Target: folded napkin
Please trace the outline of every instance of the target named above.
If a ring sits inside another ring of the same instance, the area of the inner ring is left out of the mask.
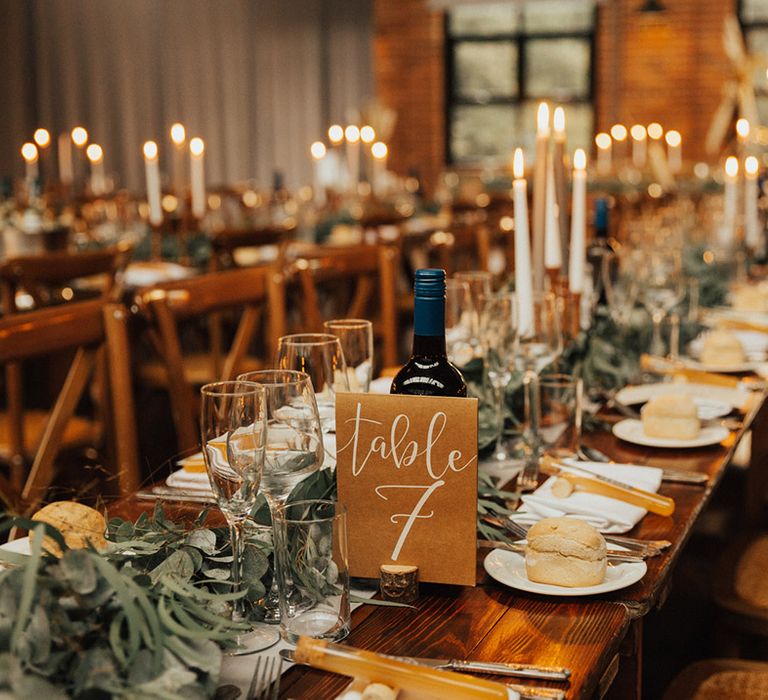
[[[576,490],[566,498],[557,498],[552,493],[552,487],[557,477],[551,477],[531,494],[522,497],[523,504],[520,509],[511,515],[510,519],[522,525],[529,526],[544,518],[570,516],[586,521],[602,532],[609,534],[620,534],[630,530],[648,513],[645,509],[605,496]],[[661,484],[662,469],[625,464],[588,462],[574,462],[580,468],[601,476],[609,477],[621,482],[647,491],[656,492]]]
[[[168,476],[165,483],[168,487],[191,491],[198,491],[202,494],[212,494],[210,483],[206,472],[199,472],[187,471],[183,467]],[[196,460],[203,460],[202,451],[188,458],[189,461]]]

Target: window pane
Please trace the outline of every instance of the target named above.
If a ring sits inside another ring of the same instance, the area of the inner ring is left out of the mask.
[[[517,46],[510,42],[462,42],[457,44],[454,52],[455,62],[454,91],[460,97],[481,101],[487,101],[492,97],[512,97],[518,95],[517,74]]]
[[[741,13],[741,17],[742,21],[747,23],[764,20],[768,20],[768,1],[764,0],[742,0]]]
[[[451,35],[490,35],[512,33],[518,29],[518,16],[519,12],[515,5],[507,4],[489,4],[465,6],[460,6],[451,11],[449,27]]]
[[[551,32],[558,33],[582,31],[591,31],[594,21],[594,7],[592,3],[577,3],[570,0],[549,0],[545,2],[530,2],[525,5],[524,16],[524,25],[525,31],[530,33],[543,32]]]
[[[451,152],[456,162],[475,162],[486,159],[498,160],[500,162],[508,161],[513,148],[517,145],[515,135],[519,132],[518,119],[519,108],[505,105],[489,105],[485,106],[456,106],[452,112],[452,135]]]
[[[747,32],[747,44],[749,52],[755,54],[768,54],[768,29],[752,29]],[[756,88],[763,90],[768,89],[768,80],[766,77],[765,67],[755,67],[753,80]]]
[[[768,96],[758,95],[756,99],[757,101],[758,114],[760,119],[760,123],[764,124],[768,123]]]
[[[588,40],[574,39],[538,39],[526,42],[526,92],[529,97],[546,97],[556,99],[564,99],[589,96],[590,62],[590,44]]]

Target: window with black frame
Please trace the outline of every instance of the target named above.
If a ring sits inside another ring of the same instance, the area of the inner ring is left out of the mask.
[[[593,100],[592,71],[594,60],[595,6],[588,0],[538,0],[534,2],[517,2],[458,5],[447,16],[447,140],[449,161],[454,164],[506,163],[514,147],[533,145],[538,102],[545,100],[565,106],[570,149],[590,146],[593,127]]]
[[[768,0],[742,0],[739,4],[739,16],[744,32],[748,53],[753,54],[760,54],[768,57]],[[766,75],[765,64],[761,63],[755,70],[753,81],[755,88],[758,111],[761,124],[768,124],[768,79]]]

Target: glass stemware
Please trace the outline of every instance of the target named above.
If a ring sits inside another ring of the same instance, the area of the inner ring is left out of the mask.
[[[324,432],[335,432],[335,396],[337,391],[349,391],[349,383],[347,375],[345,358],[339,338],[332,334],[311,333],[289,335],[279,338],[276,364],[278,368],[306,372],[311,379],[314,389],[321,422]]]
[[[446,331],[446,347],[449,360],[458,367],[464,367],[474,358],[475,352],[473,345],[477,338],[475,334],[477,326],[476,319],[477,312],[471,296],[469,285],[465,282],[450,278],[446,283],[445,325]]]
[[[211,487],[217,503],[229,525],[233,558],[232,577],[234,592],[242,592],[241,573],[243,558],[243,530],[248,517],[254,509],[262,476],[265,457],[266,419],[265,389],[253,382],[227,381],[202,386],[201,430],[204,459]],[[270,647],[278,641],[280,635],[270,628],[261,627],[238,636],[236,647],[228,652],[234,655],[251,653]],[[233,620],[244,622],[246,618],[242,597],[233,601]]]
[[[505,293],[483,298],[483,311],[480,322],[481,336],[484,350],[486,370],[493,390],[496,407],[497,435],[494,453],[492,459],[498,463],[510,463],[512,458],[504,442],[504,401],[507,387],[512,378],[517,352],[518,327],[517,320],[517,301],[514,293]]]
[[[274,528],[277,509],[284,504],[294,487],[308,476],[320,469],[323,463],[324,452],[318,407],[310,378],[306,373],[289,370],[261,370],[240,375],[239,380],[258,383],[265,392],[266,430],[264,454],[264,465],[261,487],[269,506]],[[274,576],[265,607],[265,622],[278,623],[280,619],[277,576]]]
[[[631,316],[637,302],[640,288],[636,272],[636,264],[639,258],[636,251],[609,253],[602,258],[602,279],[611,318],[621,328],[627,327],[631,320]]]
[[[518,297],[519,323],[516,360],[518,368],[523,374],[523,381],[525,393],[526,419],[525,434],[528,451],[523,471],[518,478],[518,488],[522,491],[536,488],[538,480],[538,471],[541,448],[540,426],[541,420],[541,407],[539,377],[541,371],[552,363],[562,352],[562,336],[555,295],[551,293],[534,293],[531,304],[527,309],[523,307],[524,301]]]
[[[653,333],[650,350],[651,354],[659,356],[664,355],[664,346],[661,334],[661,327],[664,319],[670,310],[682,301],[684,294],[685,280],[682,267],[681,255],[677,251],[661,250],[653,250],[643,252],[643,264],[640,275],[640,297],[643,304],[650,315],[653,323]]]
[[[374,351],[374,340],[372,321],[360,319],[336,319],[324,322],[324,329],[328,333],[339,338],[347,368],[347,375],[350,391],[368,393],[373,373]]]
[[[476,271],[467,271],[457,272],[453,275],[453,279],[468,285],[469,290],[474,312],[472,315],[473,322],[472,335],[472,341],[475,355],[479,356],[482,352],[482,348],[479,341],[480,335],[479,321],[482,310],[482,299],[491,296],[493,291],[493,277],[491,273],[487,271],[478,270]]]

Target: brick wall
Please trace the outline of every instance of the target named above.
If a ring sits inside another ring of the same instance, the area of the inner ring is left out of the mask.
[[[710,120],[721,98],[723,81],[729,66],[722,47],[722,28],[724,16],[735,8],[735,0],[663,0],[667,10],[662,13],[639,13],[640,0],[610,0],[599,7],[596,43],[595,106],[596,128],[603,131],[618,121],[628,124],[660,121],[665,127],[678,129],[683,134],[685,158],[704,158],[703,143]],[[444,24],[442,12],[429,11],[426,0],[375,0],[375,71],[377,95],[387,105],[397,110],[398,120],[391,146],[391,168],[404,174],[411,167],[418,167],[429,190],[445,163]]]

